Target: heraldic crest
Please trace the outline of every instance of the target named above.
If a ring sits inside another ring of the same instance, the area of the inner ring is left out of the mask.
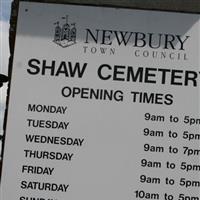
[[[54,42],[60,46],[64,48],[72,45],[76,43],[76,30],[75,23],[69,24],[68,21],[68,15],[65,15],[67,16],[61,18],[65,20],[65,21],[63,25],[60,25],[60,22],[58,21],[55,23],[54,24],[56,25],[54,34],[54,38],[53,42]]]

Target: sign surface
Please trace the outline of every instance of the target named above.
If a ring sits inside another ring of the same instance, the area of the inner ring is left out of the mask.
[[[199,94],[200,78],[200,45],[199,30],[200,24],[199,15],[96,7],[21,2],[20,5],[9,101],[1,190],[1,200],[8,200],[95,200],[168,199],[199,199],[200,178],[199,180],[200,164],[199,160],[200,148],[199,144],[200,136]]]

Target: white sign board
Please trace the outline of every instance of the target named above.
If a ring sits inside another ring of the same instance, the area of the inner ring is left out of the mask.
[[[200,115],[199,111],[200,61],[200,24],[199,15],[164,12],[147,11],[86,6],[33,3],[20,3],[9,103],[1,189],[1,200],[120,200],[147,199],[176,200],[200,199],[200,163],[199,159],[200,151]]]

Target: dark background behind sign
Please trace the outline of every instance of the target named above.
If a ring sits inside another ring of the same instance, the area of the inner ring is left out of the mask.
[[[198,0],[163,0],[136,0],[31,0],[34,2],[39,2],[58,3],[64,3],[83,4],[87,5],[108,6],[122,7],[133,8],[145,9],[162,10],[177,11],[182,12],[195,12],[199,13],[200,11],[200,1]],[[23,0],[26,1],[30,1],[28,0]]]

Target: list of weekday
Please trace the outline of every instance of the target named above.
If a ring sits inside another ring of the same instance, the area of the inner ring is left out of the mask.
[[[34,176],[35,174],[53,176],[56,174],[56,167],[47,166],[44,164],[43,166],[37,165],[37,161],[42,160],[45,164],[46,160],[57,161],[61,161],[63,165],[67,164],[75,159],[76,155],[73,150],[68,148],[69,146],[76,147],[82,147],[84,144],[84,138],[69,137],[68,128],[70,125],[70,121],[64,121],[67,119],[67,115],[69,115],[67,106],[44,105],[36,104],[27,104],[27,112],[45,113],[49,113],[49,120],[43,119],[39,119],[27,118],[26,125],[32,132],[25,134],[24,137],[25,142],[31,144],[26,147],[31,147],[23,150],[25,151],[23,153],[25,158],[31,159],[35,159],[35,165],[31,165],[23,164],[21,172],[24,174],[31,174]],[[21,189],[26,190],[35,190],[37,195],[38,190],[42,191],[63,192],[67,192],[70,188],[70,183],[65,183],[43,182],[26,180],[22,180],[20,185]],[[52,145],[52,151],[42,150],[37,150],[37,148],[34,149],[34,144],[47,144]],[[51,129],[55,131],[55,133],[53,136],[41,134],[42,129]],[[46,200],[41,197],[33,197],[21,196],[19,200],[26,200],[33,199]],[[65,146],[64,151],[54,151],[54,145]],[[57,115],[63,115],[63,121],[55,121]],[[61,130],[63,136],[57,135],[57,130]]]

